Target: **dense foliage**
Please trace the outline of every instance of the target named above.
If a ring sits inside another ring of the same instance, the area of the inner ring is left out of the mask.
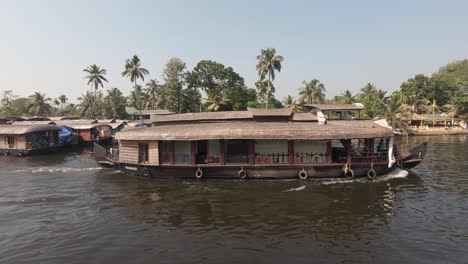
[[[188,112],[244,110],[249,107],[266,108],[274,108],[287,107],[296,112],[302,111],[304,104],[323,103],[345,104],[362,103],[365,107],[362,118],[386,118],[395,126],[404,126],[402,119],[412,119],[415,114],[444,112],[453,117],[466,114],[468,110],[468,59],[455,61],[441,68],[430,77],[422,74],[418,74],[402,83],[399,90],[390,94],[378,88],[372,83],[365,84],[356,95],[347,90],[329,100],[325,98],[326,86],[317,79],[304,80],[298,91],[297,100],[290,94],[281,102],[276,99],[274,81],[276,72],[281,72],[283,57],[276,54],[275,49],[263,49],[257,57],[257,70],[259,78],[253,89],[246,86],[243,77],[232,68],[211,60],[200,60],[192,70],[187,70],[186,63],[178,58],[171,58],[164,66],[161,83],[154,78],[143,84],[138,84],[139,81],[144,82],[150,71],[143,67],[140,58],[135,55],[130,59],[126,60],[122,76],[129,79],[133,87],[132,91],[127,97],[117,88],[110,88],[104,91],[98,90],[107,84],[106,69],[94,64],[84,69],[86,81],[90,88],[79,97],[77,104],[71,103],[65,94],[51,99],[38,91],[27,97],[16,96],[12,90],[4,91],[1,96],[0,105],[0,116],[80,116],[90,118],[118,118],[122,119],[126,117],[125,107],[130,106],[140,111],[147,109],[165,109],[178,113]]]

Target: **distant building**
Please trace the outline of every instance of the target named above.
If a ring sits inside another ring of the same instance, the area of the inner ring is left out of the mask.
[[[169,115],[174,114],[173,112],[166,110],[142,110],[141,113],[141,118],[140,115],[140,111],[132,107],[126,107],[125,109],[128,116],[128,120],[139,120],[143,119],[143,124],[148,125],[151,123],[150,120],[151,115]]]

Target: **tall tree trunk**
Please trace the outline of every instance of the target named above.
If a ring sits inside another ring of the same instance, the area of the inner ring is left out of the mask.
[[[269,100],[270,88],[271,80],[271,76],[272,75],[268,74],[268,83],[266,97],[267,97],[266,100],[266,109],[270,108],[269,107]]]
[[[94,89],[94,93],[92,106],[91,115],[91,119],[95,119],[95,114],[96,104],[97,88],[96,86]]]
[[[139,104],[142,102],[136,102],[136,106],[137,105],[139,109],[138,108],[140,115],[141,125],[144,125],[142,114],[142,104]],[[134,81],[134,87],[136,93],[137,87],[136,78]],[[137,95],[139,96],[135,99],[140,100],[139,95]]]

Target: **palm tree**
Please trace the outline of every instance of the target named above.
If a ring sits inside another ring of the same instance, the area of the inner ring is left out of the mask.
[[[344,104],[351,104],[355,102],[355,99],[350,90],[345,90],[339,97],[339,101]]]
[[[223,99],[220,95],[215,95],[207,99],[206,104],[207,102],[207,110],[210,111],[217,111],[222,110],[226,108],[231,105],[231,100],[227,99]]]
[[[34,94],[30,96],[30,102],[28,105],[28,110],[31,114],[36,115],[43,116],[47,116],[51,114],[53,110],[52,106],[47,102],[51,102],[51,98],[46,98],[45,94],[42,94],[38,92],[35,92]]]
[[[397,128],[397,127],[403,130],[404,131],[406,131],[406,124],[404,121],[405,112],[404,107],[404,99],[403,95],[399,92],[395,92],[389,97],[385,105],[385,113],[386,119],[393,128]]]
[[[94,96],[88,91],[87,90],[86,94],[81,95],[78,99],[80,102],[78,106],[79,108],[79,113],[81,117],[86,116],[92,118],[93,116],[93,106],[95,99],[94,101],[95,96]]]
[[[132,108],[133,107],[139,111],[140,115],[141,125],[143,125],[144,124],[142,115],[142,111],[144,107],[145,103],[145,94],[142,90],[142,87],[139,85],[135,85],[134,89],[131,93],[129,99],[129,104]]]
[[[375,97],[378,91],[377,90],[375,84],[371,83],[367,83],[364,87],[360,89],[361,93],[360,92],[359,97],[361,100],[365,98]]]
[[[262,104],[267,104],[267,90],[274,91],[274,87],[270,81],[266,80],[264,81],[257,81],[255,84],[257,91],[258,97],[261,105]]]
[[[282,103],[282,106],[285,108],[289,108],[293,111],[291,112],[296,112],[300,111],[299,107],[296,103],[296,101],[293,96],[289,95],[286,97],[285,97]]]
[[[275,80],[275,71],[281,72],[283,57],[276,54],[276,50],[273,48],[269,48],[265,50],[261,49],[261,54],[257,56],[257,63],[256,68],[260,77],[260,80],[264,80],[267,75],[268,77],[268,88],[266,92],[266,108],[268,108],[270,90],[270,86],[271,82]]]
[[[410,122],[411,122],[413,115],[428,111],[430,108],[429,104],[431,103],[426,99],[424,98],[419,98],[418,96],[414,94],[415,95],[406,96],[402,96],[403,105],[402,106],[403,110],[408,118]]]
[[[146,92],[146,104],[145,109],[155,109],[157,106],[158,102],[158,98],[160,94],[160,87],[155,79],[151,79],[146,85],[145,94]]]
[[[63,94],[58,97],[58,98],[61,104],[62,104],[62,109],[66,103],[68,100],[69,99],[65,96],[67,95],[63,95]]]
[[[443,106],[445,108],[449,110],[448,115],[451,116],[451,123],[453,127],[455,115],[456,116],[459,113],[461,109],[461,105],[459,101],[460,101],[458,97],[457,98],[454,94],[450,94],[452,95],[449,95],[449,103]],[[433,115],[434,113],[436,108],[439,108],[436,106],[435,99],[433,102]]]
[[[136,88],[137,82],[137,80],[140,79],[144,82],[144,78],[148,73],[149,75],[149,71],[141,66],[141,61],[137,55],[134,55],[131,59],[127,59],[123,73],[122,71],[122,76],[125,77],[129,78],[130,80],[134,85]]]
[[[96,103],[97,91],[99,88],[99,86],[103,87],[103,81],[108,82],[108,80],[103,76],[107,74],[107,71],[104,69],[102,69],[94,63],[87,68],[82,71],[86,72],[88,75],[84,77],[89,80],[87,84],[92,86],[93,88],[94,86],[94,94],[91,111],[91,117],[94,118],[95,112]]]
[[[300,97],[299,98],[299,103],[302,104],[306,103],[309,104],[319,103],[323,103],[325,99],[325,95],[324,93],[326,90],[323,84],[317,79],[313,79],[311,82],[303,81],[303,87],[300,88],[299,93]]]

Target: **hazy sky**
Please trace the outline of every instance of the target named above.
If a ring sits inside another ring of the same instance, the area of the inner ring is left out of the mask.
[[[375,83],[379,88],[392,91],[398,89],[402,82],[418,73],[431,74],[440,67],[451,61],[468,57],[468,1],[295,1],[291,0],[275,1],[235,0],[189,1],[130,1],[40,0],[22,1],[0,0],[0,91],[13,90],[16,94],[24,96],[39,90],[54,98],[63,93],[74,100],[88,89],[82,69],[94,63],[107,69],[109,82],[104,88],[117,87],[127,94],[131,88],[130,82],[121,76],[125,60],[134,54],[139,55],[145,67],[151,72],[149,77],[161,80],[162,67],[172,57],[178,57],[185,61],[190,70],[201,59],[211,59],[232,67],[245,78],[247,86],[252,87],[258,78],[255,67],[257,55],[262,48],[273,47],[284,57],[283,69],[275,81],[276,95],[280,100],[288,94],[296,95],[302,81],[318,78],[325,84],[329,98],[347,89],[356,92],[369,81]]]

